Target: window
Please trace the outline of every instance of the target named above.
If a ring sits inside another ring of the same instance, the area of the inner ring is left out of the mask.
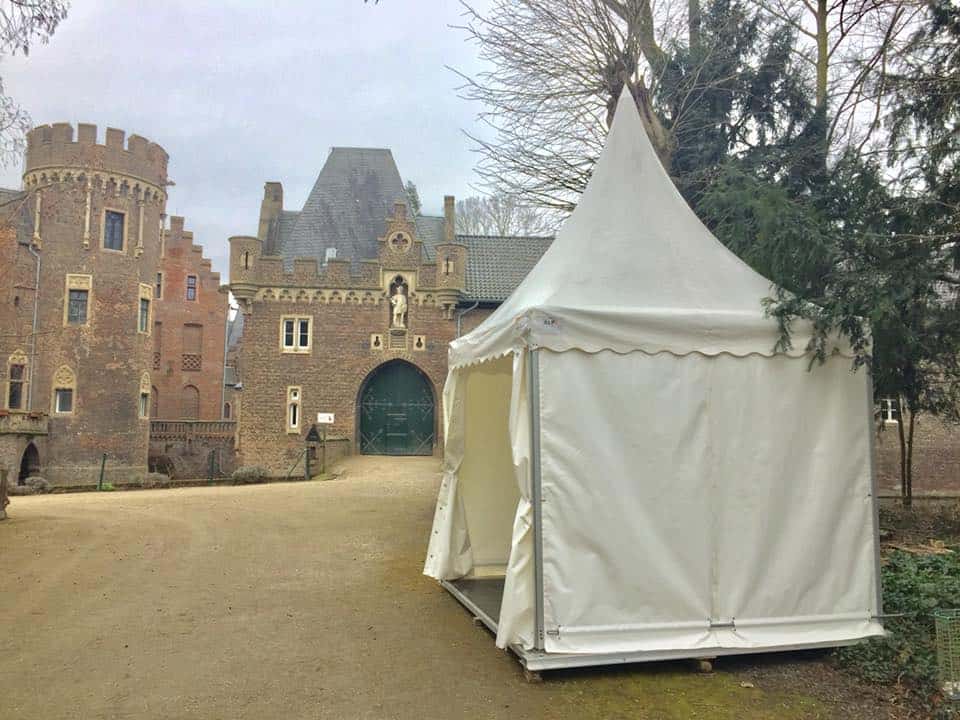
[[[188,275],[186,279],[186,301],[196,301],[197,297],[197,276],[193,275]]]
[[[296,433],[299,431],[300,411],[301,391],[301,387],[287,387],[287,405],[286,420],[288,433]]]
[[[65,414],[72,413],[73,407],[73,388],[55,388],[55,395],[54,412],[60,414]]]
[[[76,382],[76,378],[71,368],[65,365],[61,365],[54,374],[52,383],[53,389],[53,393],[52,410],[53,414],[72,414],[74,411]]]
[[[7,407],[11,410],[20,410],[24,409],[25,394],[26,386],[26,364],[13,361],[8,368],[8,388]]]
[[[899,422],[901,415],[900,411],[899,400],[895,398],[884,398],[880,400],[880,415],[882,420],[887,423]]]
[[[162,357],[162,322],[155,322],[153,329],[153,337],[154,341],[153,352],[153,369],[158,370],[160,369]]]
[[[311,317],[286,316],[281,319],[281,333],[280,343],[282,352],[291,353],[309,353],[311,349],[312,339]]]
[[[162,299],[163,279],[163,272],[157,272],[156,277],[154,289],[154,299]]]
[[[149,334],[150,302],[148,299],[142,298],[140,299],[139,314],[139,318],[138,331],[141,333],[145,333]]]
[[[89,294],[88,290],[74,289],[69,289],[68,294],[67,323],[73,325],[85,325],[87,321],[88,298]]]
[[[331,260],[335,260],[337,256],[337,247],[328,247],[325,249],[324,264],[325,265]]]
[[[231,404],[228,402],[224,404],[223,413],[223,419],[227,420],[231,419]]]
[[[248,270],[250,266],[249,261],[249,253],[250,252],[246,251],[243,254],[243,268]]]
[[[140,419],[149,417],[150,409],[150,394],[141,392],[139,396],[139,403],[138,410]]]
[[[89,325],[93,308],[92,301],[92,276],[87,274],[66,274],[65,281],[63,312],[63,326],[80,326]]]
[[[125,217],[123,213],[106,209],[104,213],[104,223],[103,246],[106,249],[118,251],[123,251],[124,247],[124,231]]]
[[[443,266],[444,270],[444,275],[449,275],[453,274],[454,270],[454,261],[449,257],[444,260]]]

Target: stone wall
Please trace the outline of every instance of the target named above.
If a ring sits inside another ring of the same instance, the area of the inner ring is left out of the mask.
[[[213,457],[213,477],[227,477],[237,468],[237,454],[235,450],[235,422],[207,422],[153,421],[150,442],[149,465],[151,471],[162,472],[177,480],[209,478],[211,468],[211,453]]]

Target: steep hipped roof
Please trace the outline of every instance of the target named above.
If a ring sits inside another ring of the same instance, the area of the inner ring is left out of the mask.
[[[385,233],[385,219],[391,214],[394,202],[406,199],[404,185],[390,150],[369,148],[333,148],[330,153],[300,213],[294,218],[281,216],[279,232],[281,247],[277,248],[288,260],[297,257],[314,257],[323,262],[327,248],[336,248],[338,259],[360,260],[377,257],[377,239]],[[293,222],[286,237],[282,226],[284,221]]]

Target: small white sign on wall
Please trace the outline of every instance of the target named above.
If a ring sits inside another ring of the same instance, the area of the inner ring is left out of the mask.
[[[319,424],[333,424],[335,420],[334,413],[318,413],[316,422]]]

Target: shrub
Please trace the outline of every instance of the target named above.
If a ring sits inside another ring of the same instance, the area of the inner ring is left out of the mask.
[[[116,490],[112,483],[108,482],[104,482],[99,489],[105,492],[111,492]]]
[[[938,608],[960,608],[960,556],[956,553],[937,555],[918,555],[896,550],[888,558],[882,569],[885,613],[903,615],[885,621],[887,637],[838,650],[837,655],[840,663],[861,677],[871,682],[888,684],[905,680],[909,685],[915,700],[929,712],[933,712],[939,700],[933,611]],[[937,717],[944,718],[954,717],[949,708],[941,707]]]
[[[267,476],[266,470],[260,466],[243,466],[234,471],[231,476],[232,483],[236,485],[243,484],[253,484],[263,482]]]
[[[32,488],[39,494],[52,492],[52,488],[45,478],[38,476],[32,476],[27,478],[24,482],[25,485]]]

